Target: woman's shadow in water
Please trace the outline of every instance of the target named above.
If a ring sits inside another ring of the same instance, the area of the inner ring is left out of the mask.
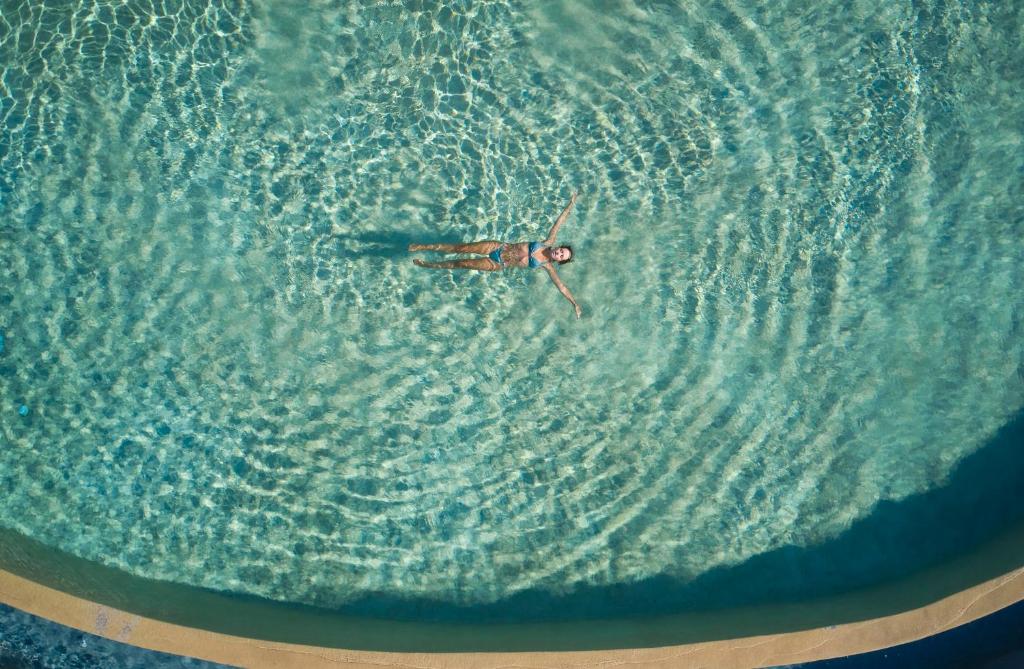
[[[406,254],[410,243],[416,242],[417,238],[403,231],[386,230],[381,232],[358,234],[360,235],[332,234],[325,240],[324,245],[330,247],[339,256],[354,259],[362,257],[379,258],[389,258]]]

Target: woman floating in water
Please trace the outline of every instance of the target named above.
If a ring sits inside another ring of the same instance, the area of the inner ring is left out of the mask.
[[[427,262],[417,259],[413,262],[420,267],[439,269],[470,269],[484,271],[495,271],[516,267],[533,269],[543,267],[561,293],[573,304],[577,318],[581,316],[581,308],[556,273],[554,263],[565,264],[573,259],[573,251],[569,245],[554,246],[558,230],[569,216],[577,197],[574,192],[569,203],[558,217],[544,242],[506,243],[490,240],[458,244],[410,244],[409,251],[438,251],[450,253],[466,253],[484,256],[479,258],[468,258],[439,262]]]

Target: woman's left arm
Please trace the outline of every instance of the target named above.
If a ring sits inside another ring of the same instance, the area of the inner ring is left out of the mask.
[[[554,267],[549,264],[544,266],[544,268],[562,295],[573,304],[577,318],[578,320],[581,316],[581,308],[567,288],[558,276]]]

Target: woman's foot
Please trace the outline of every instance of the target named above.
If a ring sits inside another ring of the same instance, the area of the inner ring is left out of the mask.
[[[408,248],[409,252],[412,252],[424,250],[425,245],[421,244],[409,244]]]

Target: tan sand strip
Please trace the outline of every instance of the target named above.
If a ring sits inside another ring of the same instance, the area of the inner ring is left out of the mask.
[[[76,629],[140,647],[233,665],[251,667],[316,669],[321,667],[472,668],[573,668],[593,666],[612,667],[761,667],[816,660],[874,650],[922,638],[974,620],[1024,599],[1024,568],[1018,569],[918,609],[878,619],[798,632],[664,647],[602,651],[523,653],[400,653],[356,651],[262,641],[204,631],[149,619],[74,597],[35,583],[5,571],[0,571],[0,600],[16,608]]]

